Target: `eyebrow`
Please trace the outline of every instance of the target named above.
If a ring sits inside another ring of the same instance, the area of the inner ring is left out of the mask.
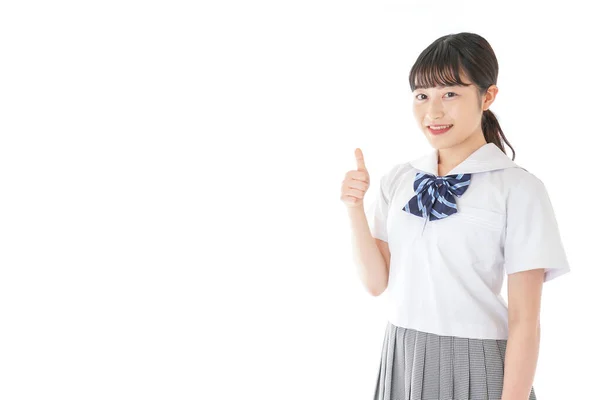
[[[427,89],[436,88],[444,89],[447,88],[462,88],[473,85],[471,84],[461,85],[455,84],[451,84],[453,85],[445,85],[432,87],[428,88],[422,87],[417,87],[414,91]]]

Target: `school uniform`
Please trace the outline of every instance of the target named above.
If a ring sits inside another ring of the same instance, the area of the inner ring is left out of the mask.
[[[539,268],[544,268],[544,283],[570,271],[552,205],[545,187],[541,180],[514,162],[493,143],[486,143],[443,177],[437,176],[438,149],[408,162],[397,164],[381,177],[379,190],[369,212],[369,225],[373,236],[388,243],[391,255],[388,287],[384,293],[387,321],[375,391],[375,400],[452,399],[499,400],[502,392],[504,363],[508,333],[508,305],[501,295],[504,275]],[[529,399],[536,400],[533,387]]]

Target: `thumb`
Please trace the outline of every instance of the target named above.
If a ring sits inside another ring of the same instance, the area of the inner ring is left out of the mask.
[[[365,167],[364,157],[362,152],[360,148],[357,148],[355,151],[355,156],[357,163],[357,169],[362,171],[366,171],[366,165]]]

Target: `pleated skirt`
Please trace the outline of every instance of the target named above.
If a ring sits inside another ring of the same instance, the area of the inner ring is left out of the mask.
[[[504,374],[504,364],[507,340],[465,338],[450,336],[443,336],[397,326],[388,321],[384,338],[379,369],[377,376],[374,400],[501,400]],[[533,386],[528,400],[537,400]]]

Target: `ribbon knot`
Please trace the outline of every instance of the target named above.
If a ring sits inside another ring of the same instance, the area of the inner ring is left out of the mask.
[[[470,183],[471,174],[461,174],[449,175],[442,177],[438,177],[434,175],[418,172],[415,177],[413,185],[415,194],[403,208],[403,210],[417,216],[425,218],[429,217],[429,221],[445,218],[457,212],[456,200],[454,196],[459,197],[466,191]]]

